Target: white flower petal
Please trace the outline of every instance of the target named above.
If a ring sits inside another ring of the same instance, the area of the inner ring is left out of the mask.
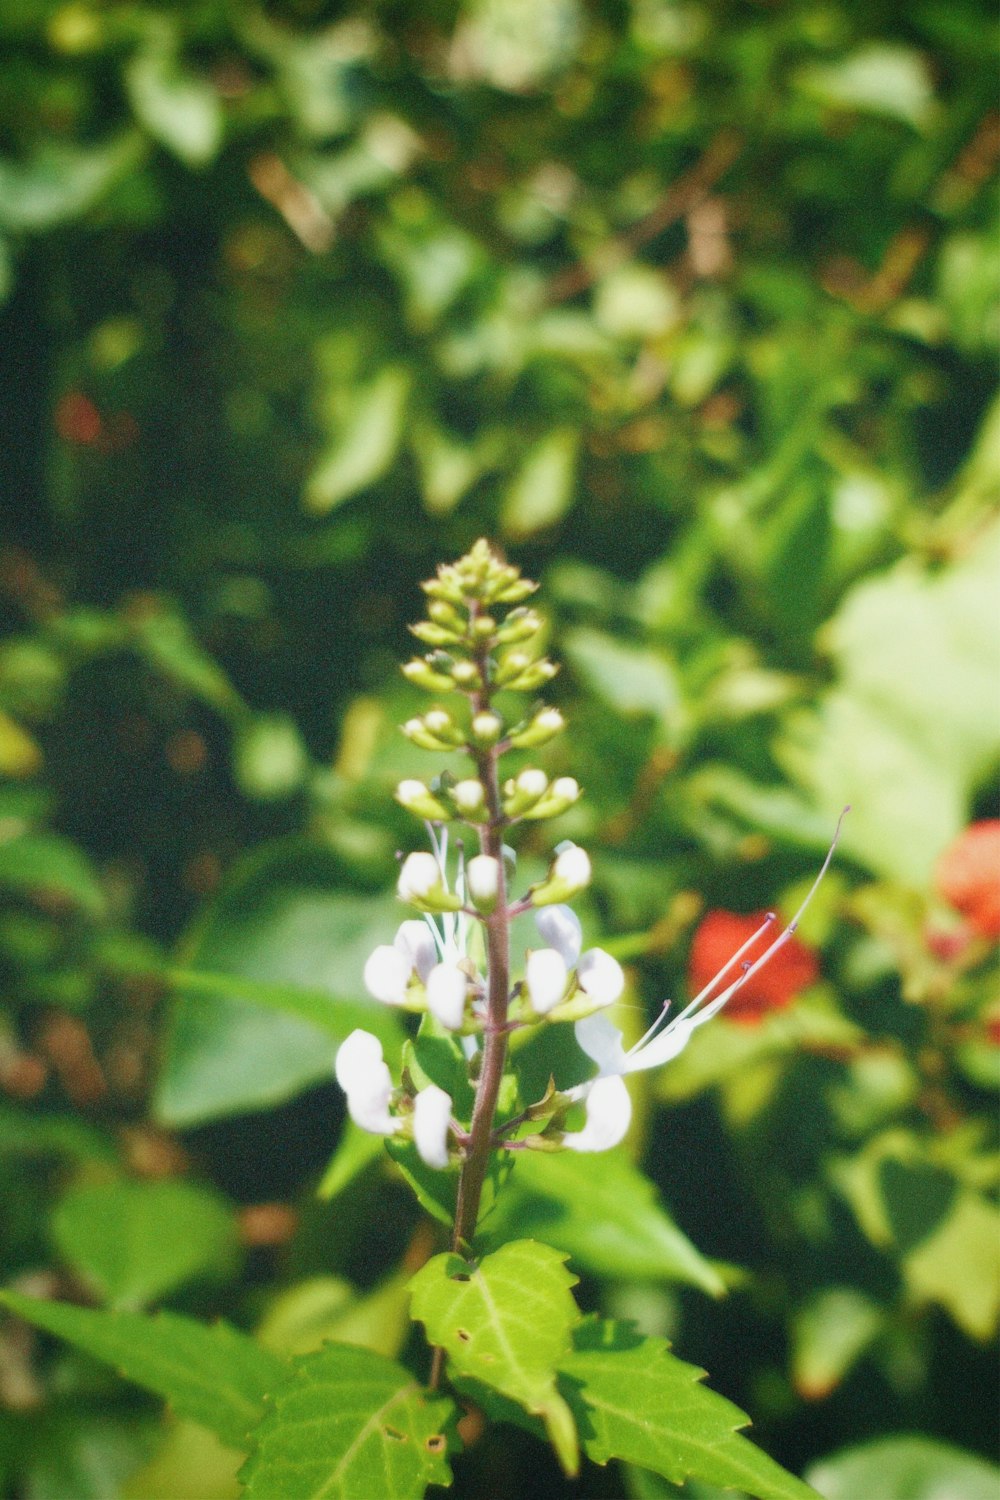
[[[418,1092],[414,1099],[413,1128],[415,1145],[420,1156],[427,1166],[437,1169],[444,1169],[448,1164],[447,1136],[452,1112],[452,1101],[449,1094],[432,1083]]]
[[[597,1063],[601,1076],[621,1075],[629,1070],[629,1060],[624,1050],[622,1033],[602,1013],[596,1013],[577,1022],[573,1028],[578,1043],[587,1056]]]
[[[624,1071],[629,1072],[643,1071],[658,1067],[674,1059],[686,1046],[699,1021],[697,1016],[683,1019],[679,1017],[643,1046],[627,1056]]]
[[[410,977],[411,965],[396,946],[380,945],[373,950],[364,967],[363,980],[366,989],[373,998],[385,1004],[399,1006],[405,1002],[407,985]]]
[[[586,1096],[586,1121],[580,1132],[567,1132],[563,1138],[564,1147],[579,1152],[597,1152],[611,1149],[624,1139],[631,1120],[632,1106],[627,1088],[621,1076],[598,1077],[591,1086]]]
[[[560,1003],[567,987],[568,973],[566,962],[560,953],[553,947],[531,951],[526,960],[525,983],[530,1003],[536,1014],[544,1015]]]
[[[351,1032],[338,1049],[335,1062],[335,1076],[342,1089],[348,1093],[358,1081],[362,1081],[383,1063],[383,1053],[382,1044],[376,1036],[362,1029],[356,1029]]]
[[[621,966],[611,955],[599,948],[593,948],[583,954],[578,966],[578,980],[581,988],[595,1004],[603,1007],[613,1004],[620,996],[624,988],[625,980]]]
[[[428,923],[417,919],[408,919],[401,924],[394,938],[393,946],[407,961],[411,970],[415,970],[422,983],[426,984],[427,977],[438,960],[437,948]]]
[[[338,1050],[335,1066],[336,1079],[346,1093],[349,1116],[360,1128],[370,1133],[388,1135],[400,1129],[400,1122],[390,1114],[389,1105],[393,1090],[392,1078],[383,1058],[381,1042],[370,1033],[357,1029],[351,1033]]]
[[[427,999],[430,1012],[449,1030],[458,1030],[463,1023],[468,981],[466,975],[457,965],[449,963],[439,963],[431,971],[426,982]]]
[[[563,904],[554,904],[536,909],[535,915],[536,926],[545,943],[561,954],[568,968],[572,968],[579,958],[582,944],[582,931],[579,919],[571,907]]]

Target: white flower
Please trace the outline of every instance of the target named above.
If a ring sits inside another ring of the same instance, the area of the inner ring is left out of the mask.
[[[586,1121],[581,1131],[564,1133],[563,1144],[566,1148],[579,1152],[598,1152],[607,1150],[619,1144],[625,1137],[631,1120],[632,1108],[629,1094],[622,1077],[611,1076],[597,1078],[588,1087],[585,1095]]]
[[[568,968],[572,968],[579,958],[582,944],[582,931],[579,919],[571,907],[564,904],[555,904],[537,909],[535,915],[535,924],[541,936],[548,946],[560,953]]]
[[[619,998],[624,988],[625,980],[621,966],[612,956],[600,948],[593,948],[584,953],[579,962],[577,973],[579,986],[598,1007],[610,1006]]]
[[[493,856],[480,854],[469,860],[465,873],[468,892],[477,908],[484,912],[492,911],[498,900],[500,877],[500,862]]]
[[[566,990],[568,975],[566,962],[560,953],[553,948],[544,948],[529,953],[526,963],[525,983],[530,1003],[536,1014],[545,1015],[559,1004]]]
[[[537,799],[543,795],[549,787],[548,779],[544,772],[539,769],[526,769],[520,773],[516,780],[516,789],[526,797]]]
[[[427,921],[408,919],[401,924],[394,938],[393,946],[409,965],[409,970],[415,970],[422,983],[426,984],[427,977],[437,961],[437,948],[433,932]]]
[[[452,1100],[446,1092],[433,1083],[416,1093],[414,1100],[413,1124],[414,1142],[421,1159],[429,1166],[436,1169],[444,1169],[448,1164],[447,1136],[452,1114]]]
[[[406,991],[413,965],[396,946],[380,945],[373,950],[364,967],[363,982],[370,995],[382,1003],[396,1006],[403,1005],[406,1000]]]
[[[397,885],[397,893],[403,901],[424,901],[442,882],[441,871],[434,855],[428,852],[415,852],[408,855],[400,870]]]
[[[743,956],[777,920],[772,912],[764,922],[730,958],[713,978],[676,1017],[666,1022],[667,1004],[641,1039],[626,1052],[621,1031],[602,1014],[595,1014],[578,1021],[574,1027],[577,1040],[582,1049],[598,1066],[598,1078],[569,1092],[572,1097],[582,1098],[602,1080],[659,1067],[675,1058],[685,1047],[696,1029],[714,1017],[727,1003],[790,939],[828,868],[835,850],[843,817],[849,809],[844,809],[827,856],[814,882],[791,921],[754,962],[744,961]],[[739,975],[719,991],[719,985],[736,970]]]
[[[449,962],[436,964],[429,974],[426,983],[427,1002],[431,1013],[449,1030],[458,1030],[463,1022],[468,983],[467,977],[459,965]]]
[[[400,1122],[391,1116],[389,1106],[393,1090],[392,1078],[383,1057],[382,1045],[376,1037],[362,1029],[355,1029],[338,1048],[335,1064],[335,1077],[346,1094],[349,1116],[360,1128],[372,1134],[389,1135],[400,1129]]]

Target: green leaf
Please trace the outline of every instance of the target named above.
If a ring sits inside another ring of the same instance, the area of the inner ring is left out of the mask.
[[[591,1158],[575,1153],[520,1153],[509,1184],[486,1227],[491,1241],[515,1236],[538,1239],[566,1253],[580,1269],[600,1275],[641,1278],[662,1277],[695,1285],[715,1296],[725,1291],[721,1278],[672,1221],[658,1200],[654,1185],[619,1151]]]
[[[663,1340],[642,1338],[626,1326],[590,1318],[576,1330],[574,1352],[559,1363],[563,1389],[574,1412],[586,1455],[601,1465],[618,1458],[659,1473],[676,1485],[693,1476],[721,1486],[742,1489],[759,1500],[816,1500],[815,1493],[737,1432],[749,1420],[733,1404],[699,1384],[705,1373],[674,1358]]]
[[[831,1394],[885,1326],[885,1314],[878,1304],[851,1287],[818,1288],[796,1313],[793,1330],[792,1376],[796,1390],[807,1400],[824,1399]]]
[[[59,835],[45,832],[24,832],[0,842],[0,886],[41,899],[55,898],[93,917],[100,917],[105,911],[105,898],[96,873],[85,855],[75,844]]]
[[[177,1500],[239,1500],[238,1470],[242,1465],[245,1455],[222,1444],[216,1436],[206,1428],[195,1423],[174,1420],[162,1435],[161,1443],[148,1462],[130,1474],[122,1488],[115,1491],[114,1500]],[[59,1500],[66,1500],[65,1490]]]
[[[22,163],[0,159],[0,226],[19,231],[41,231],[83,215],[134,165],[141,142],[138,132],[130,131],[100,145],[81,147],[48,140]]]
[[[826,105],[896,117],[919,130],[928,127],[936,118],[937,106],[933,92],[931,72],[926,58],[910,47],[888,42],[875,42],[830,65],[812,64],[800,69],[796,80],[801,89]]]
[[[148,1182],[116,1181],[72,1188],[57,1205],[52,1222],[52,1232],[61,1256],[95,1289],[117,1307],[138,1308],[198,1275],[221,1275],[231,1268],[237,1253],[237,1231],[233,1213],[218,1195],[203,1187],[179,1179]]]
[[[185,946],[185,968],[208,971],[184,974],[170,1019],[156,1101],[158,1117],[171,1125],[188,1125],[211,1118],[266,1107],[288,1098],[312,1082],[329,1077],[338,1042],[357,1026],[376,1032],[388,1045],[398,1033],[398,1020],[384,1005],[344,997],[363,995],[362,970],[373,945],[387,937],[393,914],[388,904],[340,891],[340,866],[330,851],[304,840],[287,840],[265,848],[239,865]]]
[[[661,652],[617,641],[607,634],[588,628],[579,628],[567,633],[563,642],[564,652],[574,669],[603,701],[618,712],[629,716],[647,714],[669,724],[675,721],[680,709],[679,688],[673,666]]]
[[[120,1375],[166,1399],[177,1414],[207,1427],[229,1446],[246,1450],[248,1433],[262,1420],[265,1396],[288,1378],[289,1365],[248,1338],[222,1323],[209,1326],[164,1311],[151,1317],[122,1311],[97,1311],[0,1290],[0,1301],[20,1317],[116,1368]]]
[[[850,1204],[862,1230],[873,1243],[896,1258],[911,1297],[919,1304],[933,1302],[943,1306],[972,1338],[987,1339],[1000,1323],[1000,1211],[979,1192],[957,1179],[912,1133],[894,1129],[875,1138],[857,1157],[836,1159],[831,1168],[834,1183]]]
[[[425,1324],[430,1342],[444,1348],[456,1370],[514,1400],[532,1414],[541,1416],[566,1472],[575,1473],[578,1459],[576,1435],[570,1412],[556,1389],[555,1366],[570,1348],[570,1333],[580,1314],[569,1291],[576,1279],[565,1268],[563,1255],[543,1244],[522,1240],[509,1243],[474,1264],[452,1254],[436,1255],[412,1280],[412,1316]]]
[[[410,373],[401,366],[387,366],[367,385],[355,389],[335,426],[331,442],[319,459],[306,488],[305,503],[312,512],[324,514],[380,478],[392,463],[401,439],[410,384]]]
[[[981,535],[977,546],[956,563],[932,572],[909,559],[853,588],[823,633],[841,678],[824,700],[818,714],[792,717],[777,751],[784,765],[812,794],[819,809],[833,821],[847,801],[854,808],[844,827],[842,848],[872,869],[917,889],[927,885],[937,856],[966,823],[969,799],[1000,757],[996,718],[981,707],[992,700],[1000,673],[1000,635],[995,626],[996,579],[1000,568],[1000,525]]]
[[[447,1458],[454,1407],[449,1398],[426,1395],[408,1371],[392,1361],[367,1349],[329,1345],[294,1362],[292,1378],[275,1394],[271,1409],[255,1435],[255,1449],[241,1473],[245,1500],[420,1500],[429,1484],[449,1485],[451,1476]]]
[[[574,428],[560,428],[547,435],[529,449],[505,496],[502,511],[502,526],[505,534],[514,537],[528,536],[559,521],[572,502],[579,436]]]
[[[995,1500],[1000,1490],[1000,1469],[982,1459],[949,1445],[920,1435],[885,1438],[844,1450],[812,1465],[808,1472],[809,1480],[826,1500],[856,1500],[863,1496],[877,1496],[879,1500]]]
[[[383,1138],[364,1131],[347,1119],[336,1150],[317,1188],[317,1195],[324,1200],[332,1200],[383,1153]]]
[[[134,113],[151,135],[189,167],[205,166],[216,155],[222,140],[224,121],[221,100],[211,84],[179,65],[168,35],[157,34],[130,60],[123,73]]]

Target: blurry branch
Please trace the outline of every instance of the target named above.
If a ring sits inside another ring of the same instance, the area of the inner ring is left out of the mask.
[[[932,247],[937,226],[927,222],[906,224],[890,240],[878,269],[871,277],[857,261],[838,257],[826,266],[821,275],[821,283],[827,292],[850,304],[859,313],[873,315],[883,312],[904,294],[924,257]],[[980,189],[993,178],[1000,156],[1000,113],[991,110],[981,120],[971,138],[941,175],[929,197],[932,212],[947,218],[966,206]]]
[[[265,152],[253,157],[248,168],[249,179],[260,195],[274,207],[306,249],[315,254],[325,253],[333,243],[335,229],[333,221],[313,192],[296,179],[275,152]]]
[[[550,283],[546,299],[549,305],[568,300],[591,286],[611,269],[628,261],[645,245],[660,235],[664,230],[688,216],[709,196],[714,186],[735,162],[743,149],[743,138],[734,130],[719,131],[698,161],[675,181],[654,209],[627,233],[612,239],[600,246],[587,262],[571,267],[555,276]]]

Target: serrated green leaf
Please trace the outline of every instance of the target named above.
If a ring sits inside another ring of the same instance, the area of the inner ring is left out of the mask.
[[[525,1240],[510,1242],[474,1264],[452,1254],[436,1255],[412,1280],[412,1316],[425,1324],[430,1342],[445,1349],[456,1370],[500,1392],[542,1419],[565,1469],[572,1474],[577,1468],[576,1434],[568,1408],[556,1389],[555,1365],[569,1351],[571,1331],[580,1315],[569,1290],[576,1280],[565,1268],[565,1256],[545,1245]]]
[[[994,1500],[1000,1490],[1000,1469],[982,1459],[953,1446],[916,1435],[882,1439],[842,1451],[816,1463],[808,1471],[809,1480],[827,1500],[856,1500],[863,1496],[877,1496],[879,1500]]]
[[[147,1182],[120,1181],[85,1185],[71,1189],[58,1204],[52,1220],[53,1237],[62,1257],[116,1307],[136,1309],[200,1274],[221,1275],[232,1267],[238,1244],[234,1214],[222,1199],[208,1188],[178,1179]]]
[[[575,1153],[522,1153],[514,1166],[511,1182],[497,1204],[496,1214],[485,1226],[490,1241],[516,1236],[539,1239],[566,1253],[580,1269],[603,1276],[660,1277],[690,1283],[713,1295],[722,1295],[725,1286],[716,1271],[675,1225],[658,1200],[654,1186],[624,1154],[616,1151],[589,1158]]]
[[[241,1473],[246,1500],[420,1500],[428,1484],[450,1484],[451,1476],[447,1458],[454,1407],[449,1398],[427,1395],[407,1370],[380,1354],[348,1346],[329,1345],[294,1362],[292,1378],[274,1395],[272,1407],[256,1433],[254,1451]]]
[[[151,1317],[131,1312],[100,1311],[27,1297],[11,1291],[0,1291],[0,1301],[18,1316],[116,1368],[120,1375],[166,1399],[177,1413],[211,1429],[228,1446],[246,1449],[248,1435],[263,1417],[265,1396],[289,1377],[288,1364],[224,1323],[209,1326],[164,1311]]]
[[[749,1421],[731,1402],[699,1384],[705,1373],[672,1357],[664,1340],[642,1338],[625,1325],[590,1318],[576,1330],[574,1352],[559,1362],[563,1390],[574,1412],[585,1453],[600,1465],[619,1458],[653,1471],[680,1485],[690,1476],[726,1487],[743,1489],[758,1500],[817,1500],[814,1492],[737,1432]]]

